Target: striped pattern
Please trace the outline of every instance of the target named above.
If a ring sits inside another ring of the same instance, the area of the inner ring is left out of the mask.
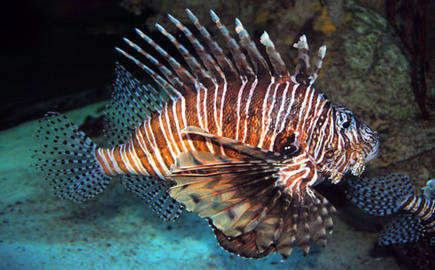
[[[224,149],[207,141],[199,140],[186,140],[181,131],[189,126],[196,126],[206,130],[210,133],[224,135],[247,144],[277,152],[282,152],[286,143],[281,138],[295,134],[297,140],[310,153],[310,157],[325,170],[332,169],[343,173],[351,167],[350,161],[360,152],[344,151],[351,146],[358,145],[358,133],[355,129],[343,135],[334,122],[334,111],[337,111],[323,95],[318,95],[312,87],[289,82],[279,83],[272,77],[268,83],[259,83],[255,81],[242,81],[237,85],[238,91],[222,91],[229,86],[215,88],[211,92],[204,88],[198,88],[195,98],[183,99],[178,99],[164,106],[162,110],[144,121],[136,130],[134,135],[126,144],[109,149],[98,149],[96,153],[106,173],[112,175],[127,173],[157,176],[163,178],[169,174],[171,166],[180,152],[193,151],[208,151],[214,153],[226,154]],[[328,155],[327,148],[336,149],[332,157]],[[261,110],[259,114],[254,114],[259,106]],[[367,154],[374,149],[367,147]]]
[[[421,224],[425,227],[426,231],[430,232],[435,233],[435,200],[427,198],[425,196],[421,196],[411,195],[406,200],[402,201],[399,208],[416,216],[421,219]]]
[[[108,125],[119,144],[109,148],[95,148],[95,156],[106,175],[130,174],[151,177],[170,182],[175,179],[177,185],[171,189],[171,196],[186,205],[187,209],[210,219],[217,236],[222,234],[240,239],[254,237],[257,245],[253,250],[243,244],[234,249],[224,240],[220,242],[226,249],[243,256],[266,256],[265,250],[276,250],[285,258],[289,256],[295,244],[308,253],[311,239],[326,244],[326,233],[332,230],[331,213],[336,211],[323,197],[311,188],[329,176],[337,183],[348,170],[360,175],[367,159],[377,154],[378,136],[365,125],[356,121],[349,109],[332,105],[324,95],[318,93],[313,86],[325,56],[326,47],[320,47],[314,66],[310,68],[308,43],[303,35],[295,45],[299,52],[296,73],[291,76],[266,31],[260,39],[266,50],[266,60],[240,21],[236,18],[235,27],[239,42],[234,39],[212,10],[210,14],[232,57],[232,61],[193,14],[187,9],[187,14],[201,36],[200,40],[182,23],[169,14],[169,19],[185,36],[194,48],[196,57],[162,26],[156,23],[156,28],[177,48],[188,67],[186,68],[143,32],[136,29],[138,36],[164,58],[168,65],[164,65],[133,41],[124,39],[129,46],[126,50],[115,48],[118,52],[128,58],[154,79],[157,90],[150,85],[144,86],[122,67],[118,67],[115,86],[118,90]],[[221,190],[221,195],[193,182],[196,177],[208,182],[199,172],[209,175],[208,169],[221,175],[220,165],[208,163],[233,160],[247,160],[246,167],[257,166],[256,176],[265,188],[259,191],[233,164],[225,164],[227,178],[216,175],[211,186]],[[135,191],[142,190],[140,180],[123,183]],[[238,192],[235,182],[251,187],[246,193]],[[128,123],[124,125],[124,131],[118,129],[119,117],[125,117]],[[263,172],[258,159],[265,160],[264,166],[273,169]],[[153,69],[139,59],[144,58],[153,64]],[[188,170],[193,166],[200,166],[197,173]],[[269,208],[264,208],[267,198],[271,198]],[[182,188],[183,180],[191,183]],[[191,164],[184,169],[178,164]],[[192,164],[182,160],[190,157]],[[197,157],[203,157],[204,163],[200,163]],[[266,192],[269,197],[257,196]],[[126,139],[126,133],[133,133]]]

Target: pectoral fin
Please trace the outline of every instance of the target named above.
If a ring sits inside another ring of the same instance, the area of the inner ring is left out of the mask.
[[[269,151],[243,143],[233,139],[224,137],[214,134],[209,133],[203,129],[193,126],[189,126],[182,131],[182,133],[199,135],[200,136],[211,139],[211,140],[230,148],[231,148],[239,152],[250,156],[254,158],[259,159],[277,160],[282,156],[278,153]]]
[[[170,188],[170,195],[175,199],[186,206],[187,210],[191,211],[209,220],[222,247],[231,252],[247,257],[261,257],[276,251],[286,259],[291,253],[295,245],[307,253],[309,249],[311,240],[326,244],[326,234],[332,230],[332,220],[330,214],[335,211],[325,198],[313,189],[312,184],[319,182],[319,177],[307,154],[302,151],[298,155],[284,160],[276,158],[273,153],[262,150],[256,150],[239,142],[206,133],[203,135],[225,145],[233,147],[250,154],[244,158],[225,157],[206,152],[184,152],[179,155],[169,177],[175,180],[176,185]]]
[[[215,226],[228,236],[236,236],[243,232],[252,230],[258,220],[262,218],[268,211],[264,201],[270,201],[276,193],[274,185],[274,175],[279,170],[273,165],[262,160],[237,159],[219,156],[204,152],[185,152],[180,155],[170,177],[178,184],[170,189],[170,195],[186,206],[187,210],[197,213],[200,217],[209,217]]]

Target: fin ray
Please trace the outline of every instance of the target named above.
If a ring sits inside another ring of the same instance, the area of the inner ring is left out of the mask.
[[[171,197],[169,195],[168,191],[171,185],[169,182],[153,177],[149,176],[135,175],[128,175],[122,175],[121,182],[126,188],[129,191],[134,193],[138,197],[145,201],[163,220],[175,221],[180,215],[183,209],[182,205],[175,200]]]
[[[63,115],[55,112],[49,112],[40,121],[40,125],[36,133],[36,137],[40,142],[37,149],[34,150],[34,157],[36,160],[36,168],[40,170],[45,176],[46,180],[49,181],[54,190],[56,196],[61,199],[67,199],[78,202],[83,202],[93,198],[104,190],[112,179],[104,174],[95,156],[96,145],[74,124]]]
[[[245,158],[233,158],[217,156],[207,152],[186,152],[180,154],[171,172],[170,178],[174,179],[177,184],[170,189],[171,196],[186,206],[187,210],[194,212],[200,216],[209,219],[220,244],[225,248],[230,251],[243,256],[261,256],[271,250],[278,250],[285,260],[291,253],[295,245],[307,253],[312,240],[318,242],[322,245],[326,244],[326,234],[332,230],[332,220],[331,215],[335,210],[323,196],[319,194],[308,185],[309,181],[298,178],[294,179],[287,175],[282,185],[278,178],[281,177],[280,166],[294,166],[293,162],[281,164],[275,160],[258,159],[256,154]],[[237,248],[229,246],[230,242],[236,244]],[[249,245],[241,243],[247,240],[251,241]],[[303,173],[291,177],[304,177]],[[231,239],[224,240],[223,235]],[[252,243],[255,239],[255,248]]]
[[[111,102],[106,106],[105,113],[105,119],[104,128],[106,137],[112,145],[118,145],[127,142],[136,127],[146,119],[153,113],[162,110],[162,105],[167,99],[163,92],[159,92],[150,85],[146,85],[139,81],[120,64],[116,61],[115,72],[116,77],[115,79]]]

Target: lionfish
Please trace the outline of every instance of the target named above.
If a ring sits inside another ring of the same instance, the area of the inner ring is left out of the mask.
[[[113,176],[120,175],[122,184],[129,190],[150,203],[153,209],[166,220],[175,220],[184,208],[208,220],[221,246],[230,252],[246,257],[263,257],[273,252],[279,252],[285,260],[296,245],[307,254],[312,239],[325,246],[327,233],[333,231],[331,214],[335,209],[314,187],[328,177],[336,184],[348,170],[359,176],[364,169],[365,163],[376,156],[379,144],[377,134],[365,124],[358,121],[348,108],[334,105],[323,95],[316,92],[313,86],[325,56],[326,46],[320,47],[314,67],[310,67],[309,50],[305,34],[293,45],[299,50],[295,75],[290,75],[280,55],[265,31],[261,37],[267,56],[262,54],[240,21],[236,18],[235,27],[240,42],[234,39],[215,13],[209,12],[228,50],[227,54],[191,11],[186,9],[187,14],[195,28],[196,34],[171,15],[169,19],[186,36],[194,50],[193,54],[161,25],[156,23],[156,28],[175,46],[187,65],[183,65],[144,33],[136,28],[137,35],[166,60],[163,64],[131,40],[124,39],[134,53],[146,58],[154,67],[144,64],[136,57],[119,48],[115,49],[142,68],[154,81],[150,84],[142,83],[117,62],[113,98],[108,108],[106,130],[114,146],[106,148],[99,147],[64,116],[53,112],[46,114],[38,131],[43,146],[36,152],[40,169],[52,184],[58,198],[82,202],[93,198],[104,190]]]
[[[378,242],[382,246],[415,242],[419,241],[423,236],[430,238],[433,246],[435,247],[435,180],[430,180],[424,188],[424,195],[417,195],[408,176],[401,174],[390,174],[390,175],[374,178],[353,179],[348,182],[347,197],[349,199],[360,208],[372,215],[383,216],[389,216],[399,212],[399,214],[395,216],[384,226],[379,235]]]

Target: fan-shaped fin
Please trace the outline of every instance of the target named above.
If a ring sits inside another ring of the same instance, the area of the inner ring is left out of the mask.
[[[188,210],[197,213],[200,217],[209,218],[221,245],[230,251],[243,256],[262,256],[273,250],[278,250],[284,258],[289,257],[294,244],[307,253],[312,239],[325,245],[326,233],[332,229],[332,225],[330,215],[334,210],[324,198],[310,187],[304,179],[299,179],[300,175],[296,174],[291,178],[285,179],[290,185],[281,185],[279,177],[282,167],[289,166],[289,162],[281,164],[277,161],[269,161],[255,158],[255,153],[252,157],[236,158],[219,156],[206,152],[184,152],[179,155],[169,177],[175,180],[177,184],[170,189],[170,195],[178,201],[184,204]],[[231,238],[225,240],[222,235]],[[255,237],[255,249],[252,243]],[[288,188],[295,189],[289,193]],[[234,242],[236,246],[228,246]]]
[[[271,245],[267,249],[260,251],[257,246],[256,241],[256,232],[254,231],[241,235],[237,237],[229,237],[224,234],[218,229],[214,226],[212,222],[209,222],[221,247],[230,252],[246,258],[259,258],[264,257],[276,251],[275,246]]]

